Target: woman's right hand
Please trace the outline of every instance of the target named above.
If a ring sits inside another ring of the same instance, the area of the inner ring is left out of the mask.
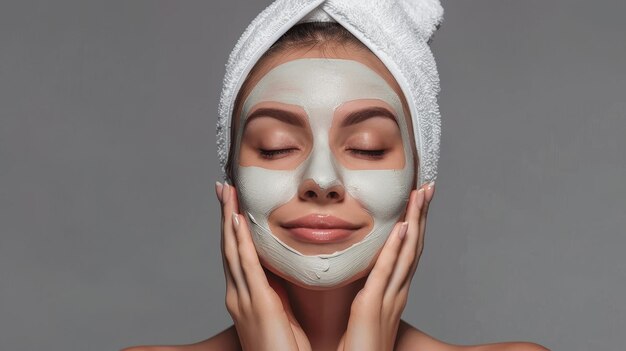
[[[216,194],[222,206],[222,231],[221,244],[224,270],[226,281],[226,307],[233,320],[243,350],[311,350],[310,343],[293,314],[284,287],[278,282],[272,280],[271,284],[261,265],[245,218],[238,213],[238,203],[235,189],[227,183],[223,185],[217,181],[216,186]]]

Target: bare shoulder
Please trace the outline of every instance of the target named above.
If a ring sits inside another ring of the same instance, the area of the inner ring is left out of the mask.
[[[121,351],[215,351],[237,351],[241,350],[236,330],[233,325],[223,331],[208,339],[196,343],[184,345],[176,345],[150,346],[146,345],[140,346],[135,346],[122,349]]]
[[[481,345],[467,346],[461,346],[458,350],[469,351],[551,351],[543,346],[535,343],[529,342],[503,342],[501,343],[493,343]]]
[[[524,342],[513,342],[495,343],[480,345],[471,345],[465,346],[446,343],[431,336],[403,321],[401,321],[398,332],[396,350],[401,351],[410,351],[419,349],[423,349],[437,351],[550,351],[550,350],[536,343]]]

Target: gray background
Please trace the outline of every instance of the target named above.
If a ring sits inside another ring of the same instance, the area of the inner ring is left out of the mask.
[[[84,1],[1,1],[0,5],[0,350],[114,350],[134,344],[188,343],[208,338],[231,323],[223,303],[224,286],[219,248],[218,208],[212,189],[218,177],[214,131],[218,98],[227,55],[246,26],[270,1]],[[555,350],[623,350],[626,343],[626,158],[626,19],[624,0],[444,1],[445,21],[432,42],[442,80],[441,104],[443,131],[437,192],[430,211],[426,244],[404,317],[420,329],[447,342],[466,344],[513,340],[532,340]]]

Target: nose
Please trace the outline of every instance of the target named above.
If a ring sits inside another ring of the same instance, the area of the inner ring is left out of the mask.
[[[310,161],[305,170],[302,178],[303,180],[299,187],[298,191],[299,199],[307,201],[314,201],[318,203],[330,203],[343,201],[345,194],[345,189],[339,177],[336,167],[334,163],[332,153],[328,146],[326,138],[320,137],[312,151]]]
[[[326,188],[320,187],[318,183],[311,179],[305,179],[300,186],[298,192],[299,198],[304,201],[312,201],[320,204],[337,203],[343,201],[345,194],[344,186],[340,184],[336,184]]]

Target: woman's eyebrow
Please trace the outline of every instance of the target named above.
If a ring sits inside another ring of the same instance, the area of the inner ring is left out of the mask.
[[[341,128],[359,123],[373,117],[383,117],[388,118],[392,120],[397,124],[396,116],[392,112],[386,108],[382,107],[369,107],[367,108],[351,112],[344,119],[341,124]]]
[[[246,125],[253,119],[259,117],[269,117],[274,118],[288,124],[303,127],[307,126],[299,114],[289,111],[280,109],[272,108],[259,108],[250,114],[247,118],[245,124]]]

